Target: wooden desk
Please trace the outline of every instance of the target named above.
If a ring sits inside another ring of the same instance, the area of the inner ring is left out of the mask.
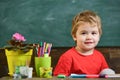
[[[59,78],[55,77],[51,78],[45,78],[34,77],[32,78],[19,79],[22,80],[120,80],[120,78]],[[1,78],[0,79],[1,80],[15,80],[11,77],[3,77]]]

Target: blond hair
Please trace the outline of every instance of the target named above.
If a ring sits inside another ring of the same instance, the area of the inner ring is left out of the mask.
[[[97,26],[98,28],[100,36],[102,33],[101,25],[101,21],[100,17],[96,14],[94,12],[90,11],[86,10],[88,11],[85,11],[76,15],[73,19],[72,24],[72,28],[71,32],[72,36],[75,36],[77,30],[79,25],[81,25],[83,23],[88,23],[93,26],[90,27],[94,26],[92,27]]]

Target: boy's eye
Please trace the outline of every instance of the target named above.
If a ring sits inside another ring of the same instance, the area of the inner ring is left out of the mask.
[[[87,33],[85,32],[80,33],[83,35],[84,35]]]
[[[98,33],[96,33],[96,32],[92,32],[93,35]]]

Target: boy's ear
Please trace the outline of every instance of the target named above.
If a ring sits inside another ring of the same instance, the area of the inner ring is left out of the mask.
[[[74,41],[76,41],[76,36],[74,35],[72,35]]]

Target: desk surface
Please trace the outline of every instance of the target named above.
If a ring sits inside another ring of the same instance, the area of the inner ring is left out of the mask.
[[[34,78],[30,78],[20,79],[21,80],[120,80],[120,78],[93,78],[95,79],[91,78],[59,78],[55,77],[49,78],[45,78],[33,77]],[[3,77],[1,78],[0,79],[1,80],[15,80],[11,77]]]

